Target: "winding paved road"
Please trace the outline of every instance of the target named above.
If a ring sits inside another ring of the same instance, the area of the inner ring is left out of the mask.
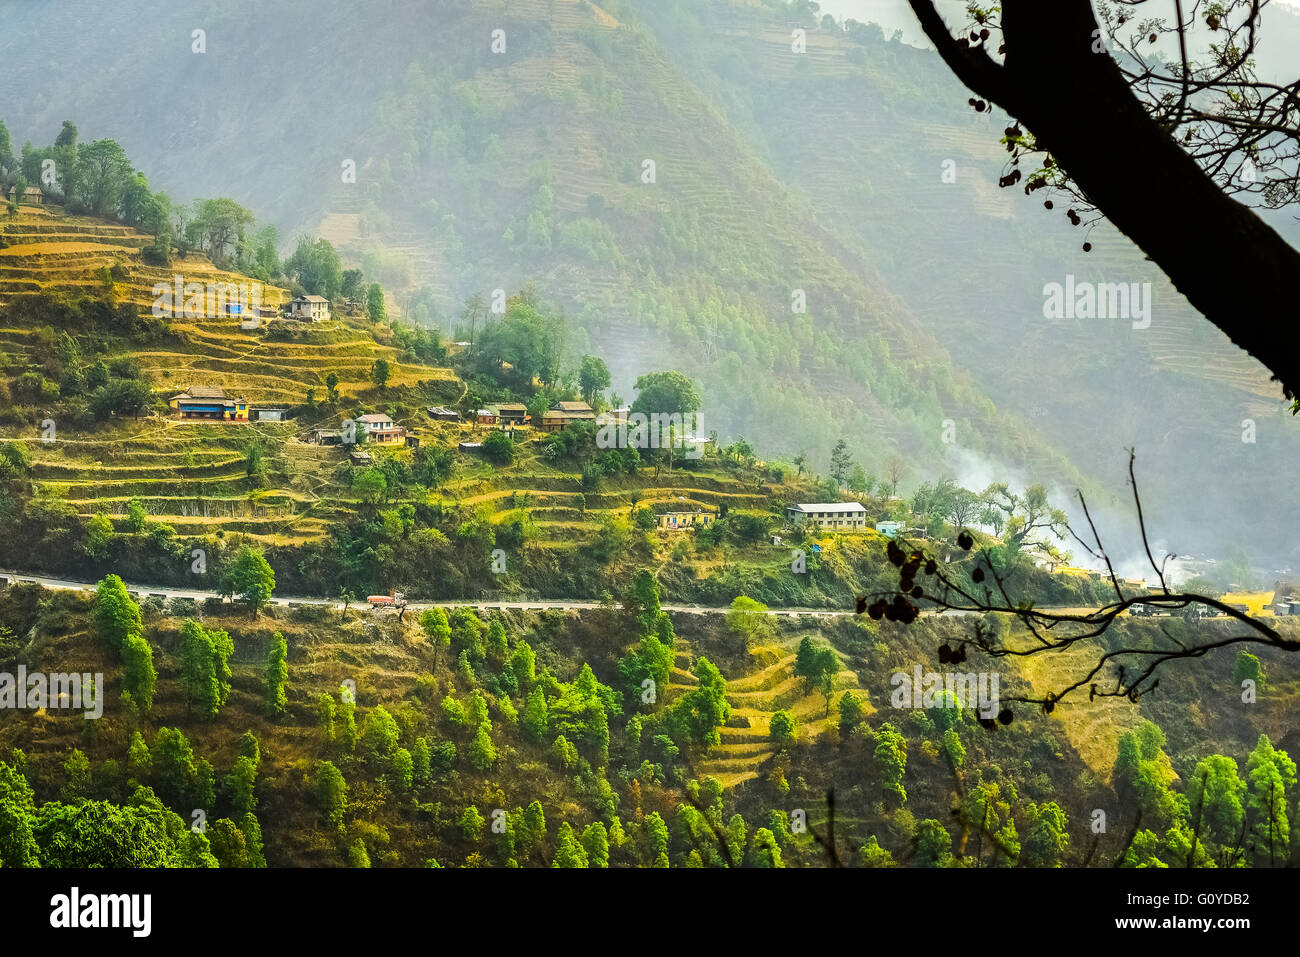
[[[600,602],[573,600],[522,600],[500,601],[474,600],[448,600],[432,602],[410,602],[407,608],[416,611],[433,607],[454,608],[540,610],[598,609],[604,607]],[[96,584],[0,569],[0,584],[33,583],[52,589],[93,591]],[[127,589],[141,597],[182,598],[201,600],[221,597],[216,591],[145,585],[126,582]],[[811,616],[824,618],[850,616],[853,612],[844,610],[801,608],[775,608],[767,610],[769,615],[787,617]],[[337,609],[343,608],[341,601],[325,598],[280,596],[272,599],[269,604],[276,606],[324,606]],[[664,604],[660,607],[667,612],[687,614],[725,614],[728,608],[724,606]],[[351,607],[365,609],[367,603],[363,600],[351,602]]]

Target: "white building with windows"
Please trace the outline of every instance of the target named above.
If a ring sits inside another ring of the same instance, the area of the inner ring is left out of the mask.
[[[867,525],[867,509],[859,502],[837,502],[835,503],[817,503],[789,505],[786,510],[788,517],[796,523],[805,523],[824,528],[865,529]]]
[[[324,321],[330,319],[329,301],[323,297],[315,295],[297,296],[289,302],[288,312],[291,317],[311,322]]]

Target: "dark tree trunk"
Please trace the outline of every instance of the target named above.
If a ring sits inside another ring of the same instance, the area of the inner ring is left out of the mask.
[[[998,104],[1033,133],[1095,206],[1158,265],[1190,303],[1234,342],[1270,370],[1290,394],[1300,394],[1300,327],[1295,320],[1295,283],[1300,274],[1300,253],[1249,208],[1228,196],[1145,111],[1109,54],[1092,52],[1097,24],[1088,0],[1003,0],[1002,24],[1005,47],[1004,65],[999,65],[981,49],[955,41],[930,0],[908,0],[926,34],[958,78],[978,96]]]

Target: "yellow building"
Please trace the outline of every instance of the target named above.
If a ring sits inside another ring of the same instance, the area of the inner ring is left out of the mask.
[[[247,422],[249,418],[249,403],[245,398],[227,399],[222,388],[192,387],[185,392],[169,398],[169,406],[180,419],[200,419],[218,421],[234,421]]]
[[[657,524],[660,529],[672,530],[698,526],[708,526],[716,519],[715,514],[701,510],[691,511],[674,511],[657,514]]]

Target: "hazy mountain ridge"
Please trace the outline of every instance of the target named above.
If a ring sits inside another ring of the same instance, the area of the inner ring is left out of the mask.
[[[964,112],[965,93],[932,53],[885,42],[862,44],[775,10],[745,5],[616,2],[599,7],[565,0],[370,6],[364,16],[334,5],[299,1],[231,13],[215,6],[147,13],[154,28],[147,42],[124,27],[149,4],[103,12],[74,2],[75,15],[105,21],[84,61],[103,65],[112,82],[81,96],[85,72],[49,75],[47,45],[62,42],[30,7],[18,11],[14,36],[40,37],[23,48],[0,42],[17,75],[44,75],[39,96],[20,98],[10,122],[16,140],[49,138],[71,102],[84,104],[83,137],[117,137],[158,185],[182,197],[228,193],[285,233],[318,229],[398,290],[408,311],[449,317],[466,294],[535,281],[586,329],[586,347],[606,355],[625,394],[635,371],[678,364],[704,383],[708,427],[749,436],[771,455],[809,449],[819,460],[842,432],[870,467],[898,447],[923,470],[967,472],[989,459],[1068,489],[1087,472],[1122,494],[1123,449],[1138,446],[1153,513],[1177,551],[1255,538],[1284,555],[1288,523],[1241,515],[1242,501],[1273,501],[1290,518],[1300,512],[1282,477],[1299,441],[1255,366],[1187,307],[1123,241],[1094,234],[1094,254],[1077,251],[1083,236],[1014,191],[998,190],[998,129]],[[1042,285],[1071,273],[1084,278],[1153,282],[1156,321],[1145,331],[1042,320]],[[94,129],[95,97],[136,103],[139,127]],[[228,92],[217,104],[186,95],[215,71]],[[808,27],[808,54],[791,54],[789,30]],[[339,164],[351,157],[360,171],[356,186],[340,183]],[[957,425],[957,455],[939,439],[945,418]],[[193,28],[207,29],[208,54],[189,52]],[[640,183],[642,158],[656,158],[657,184]],[[492,55],[490,30],[506,30],[508,54]],[[1258,422],[1259,442],[1240,443],[1242,419]],[[790,312],[795,288],[808,294],[808,315]],[[958,183],[940,183],[940,162],[955,161]],[[1053,444],[1069,451],[1077,470],[1047,449]],[[1216,518],[1182,528],[1200,508]],[[165,123],[166,147],[149,134]],[[175,34],[173,54],[155,40]]]

